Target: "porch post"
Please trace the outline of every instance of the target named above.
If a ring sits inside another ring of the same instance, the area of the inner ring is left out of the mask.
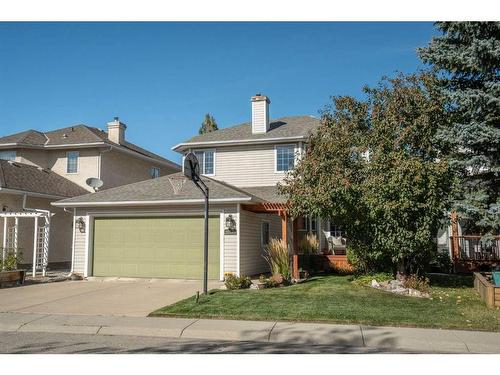
[[[293,221],[292,238],[293,244],[292,242],[293,256],[293,278],[298,279],[299,277],[298,256],[298,222],[296,217]]]
[[[281,211],[280,213],[282,229],[282,238],[288,246],[288,242],[287,223],[287,215],[286,211]]]
[[[19,223],[19,219],[16,215],[15,219],[14,236],[14,249],[15,255],[17,258],[18,250],[18,231]]]
[[[6,217],[7,216],[3,217],[4,222],[3,231],[3,235],[2,254],[2,269],[5,269],[5,263],[7,243],[7,222],[8,218]]]
[[[33,258],[32,273],[32,277],[35,277],[36,275],[36,262],[37,252],[37,248],[38,220],[38,216],[35,216],[34,221],[34,235],[33,254]]]

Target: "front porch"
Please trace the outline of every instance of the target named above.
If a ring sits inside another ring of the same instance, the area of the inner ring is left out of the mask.
[[[352,268],[347,259],[345,243],[336,245],[328,242],[327,238],[331,235],[341,238],[342,233],[339,228],[332,227],[328,221],[322,221],[318,218],[304,217],[293,218],[289,215],[287,203],[277,203],[265,202],[257,204],[246,204],[242,205],[242,209],[253,213],[270,214],[274,214],[279,216],[281,221],[281,237],[287,243],[292,254],[292,277],[298,280],[300,270],[308,265],[301,260],[300,240],[308,233],[312,233],[316,235],[319,241],[318,253],[313,262],[316,269],[336,269],[345,272],[351,272]]]

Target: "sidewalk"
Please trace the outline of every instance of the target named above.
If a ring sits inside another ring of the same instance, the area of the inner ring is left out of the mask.
[[[0,313],[0,331],[15,332],[39,332],[99,335],[140,336],[168,338],[183,338],[187,339],[243,341],[286,344],[322,345],[344,347],[378,349],[385,351],[405,351],[423,353],[500,353],[500,333],[471,331],[410,328],[379,327],[356,325],[344,325],[263,321],[246,321],[168,318],[66,315],[53,315],[22,313]]]

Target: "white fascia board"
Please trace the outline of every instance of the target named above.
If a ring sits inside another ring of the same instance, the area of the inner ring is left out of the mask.
[[[183,200],[164,200],[142,201],[128,201],[106,202],[54,202],[50,203],[54,206],[67,207],[87,207],[110,206],[141,206],[158,205],[181,204],[192,204],[203,203],[206,201],[203,199],[187,199]],[[246,198],[220,198],[210,199],[210,203],[232,203],[247,202],[252,200],[251,196]]]
[[[4,193],[10,194],[21,195],[25,195],[25,194],[29,196],[43,198],[52,199],[56,199],[60,200],[69,198],[66,196],[60,196],[47,194],[39,193],[28,191],[20,190],[16,189],[12,189],[0,187],[0,191]]]
[[[190,147],[207,146],[219,146],[230,145],[253,144],[262,144],[283,142],[287,142],[295,140],[302,140],[306,138],[305,136],[296,136],[292,137],[280,137],[276,138],[254,139],[241,140],[219,141],[191,142],[187,143],[180,143],[173,147],[172,148],[173,151],[181,152],[185,149]]]

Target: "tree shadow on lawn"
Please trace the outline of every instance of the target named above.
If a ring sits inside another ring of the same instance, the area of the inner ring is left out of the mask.
[[[430,274],[428,275],[431,287],[452,288],[472,288],[474,284],[473,283],[473,275],[465,275],[443,274]]]

